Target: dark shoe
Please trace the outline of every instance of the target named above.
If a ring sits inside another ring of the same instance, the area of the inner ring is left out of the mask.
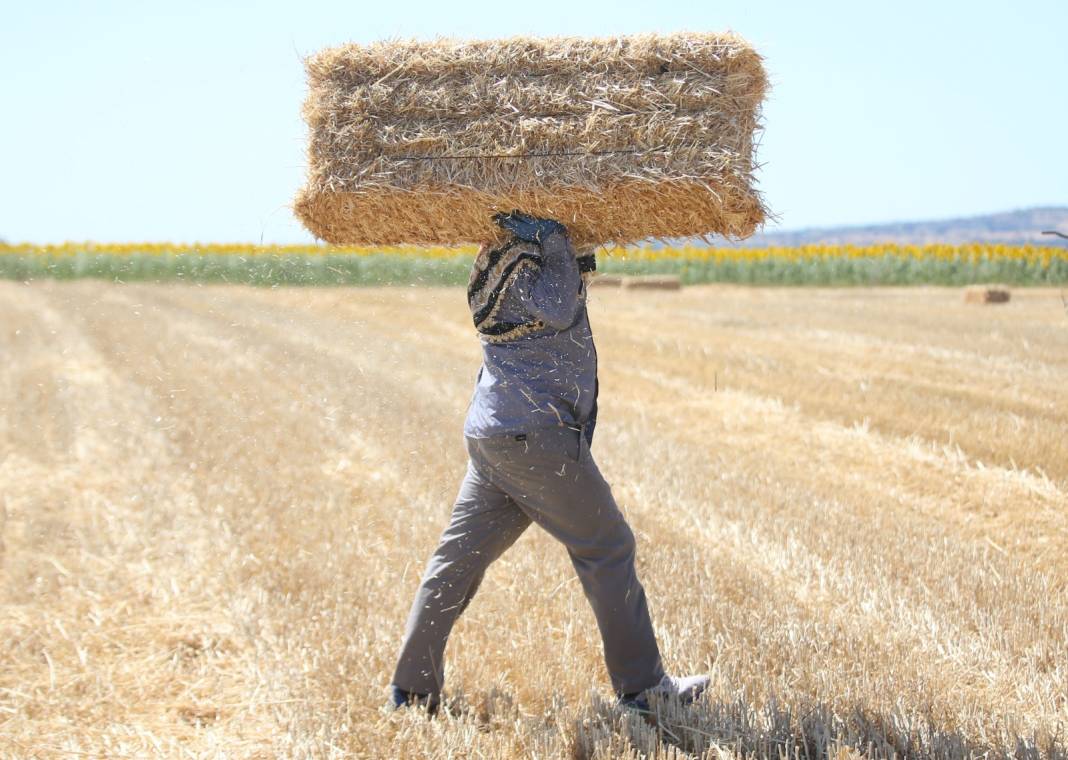
[[[428,715],[434,715],[437,711],[440,703],[439,698],[435,695],[421,694],[404,690],[394,684],[391,688],[391,703],[394,710],[410,707],[420,707],[425,708]]]
[[[646,692],[639,692],[630,694],[623,694],[618,697],[617,703],[621,708],[634,711],[641,713],[647,713],[651,712],[649,704],[646,696]]]

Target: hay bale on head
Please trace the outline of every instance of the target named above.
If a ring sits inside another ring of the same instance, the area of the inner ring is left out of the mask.
[[[569,38],[484,41],[384,42],[327,49],[306,61],[310,90],[303,113],[310,129],[308,181],[295,200],[295,212],[314,235],[335,244],[450,244],[496,240],[502,233],[489,221],[493,211],[518,209],[566,223],[577,246],[716,233],[744,238],[765,220],[765,208],[753,185],[753,143],[767,82],[760,58],[742,39],[730,34],[674,34],[593,39]]]

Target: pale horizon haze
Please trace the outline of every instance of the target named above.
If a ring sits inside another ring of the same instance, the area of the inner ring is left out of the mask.
[[[184,5],[130,2],[5,4],[0,41],[0,239],[43,243],[69,240],[306,243],[313,239],[293,217],[288,204],[304,179],[306,129],[299,115],[306,88],[301,58],[327,46],[397,37],[559,35],[595,36],[644,32],[734,30],[764,55],[772,83],[758,157],[760,187],[778,220],[767,231],[974,215],[1041,205],[1068,205],[1068,98],[1068,3],[1027,1],[1012,4],[980,2],[815,3],[765,2],[546,2],[524,6],[493,3],[191,2]]]

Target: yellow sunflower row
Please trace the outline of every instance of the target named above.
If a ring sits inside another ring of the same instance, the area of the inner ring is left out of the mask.
[[[811,245],[792,247],[729,248],[692,245],[670,247],[607,247],[605,253],[629,260],[648,261],[684,260],[705,262],[722,261],[754,261],[771,260],[792,261],[894,257],[908,260],[945,261],[1016,260],[1048,265],[1051,260],[1068,258],[1068,249],[1053,246],[986,244],[951,245],[947,244],[913,245],[888,243],[872,245]],[[224,243],[179,243],[157,242],[121,243],[69,242],[58,244],[0,244],[0,254],[38,255],[56,257],[90,254],[123,255],[156,255],[160,256],[190,254],[247,256],[308,255],[356,255],[392,254],[428,259],[442,259],[460,256],[471,257],[477,250],[477,246],[401,246],[379,247],[295,245],[263,245]]]
[[[0,254],[36,254],[50,256],[89,254],[128,255],[157,255],[161,256],[187,254],[253,256],[298,255],[335,255],[342,254],[357,255],[386,254],[407,255],[425,258],[446,258],[461,255],[471,256],[478,250],[477,246],[450,247],[440,246],[396,246],[378,247],[295,245],[262,245],[238,243],[180,243],[158,242],[105,243],[91,242],[67,242],[59,244],[0,243]]]
[[[887,243],[872,245],[809,245],[792,247],[729,248],[694,246],[669,247],[613,248],[609,252],[633,260],[652,261],[677,260],[702,261],[761,261],[765,260],[800,261],[835,259],[864,259],[890,257],[920,261],[971,261],[1010,260],[1048,263],[1055,258],[1068,259],[1068,249],[1051,246],[990,244],[966,244],[962,245],[940,244],[916,245]]]

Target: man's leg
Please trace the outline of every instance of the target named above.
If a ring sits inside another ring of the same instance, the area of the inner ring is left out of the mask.
[[[472,456],[535,522],[565,544],[598,622],[604,646],[605,660],[615,691],[620,694],[640,692],[659,683],[664,673],[644,591],[635,573],[635,538],[614,500],[609,487],[590,456],[587,438],[570,428],[551,428],[528,434],[526,442],[495,438],[478,440]]]
[[[530,519],[507,494],[489,483],[472,461],[468,463],[468,469],[455,503],[450,521],[427,565],[410,611],[399,657],[392,683],[406,692],[439,696],[444,682],[443,657],[447,639],[456,620],[472,599],[488,566],[516,541],[530,523]]]

